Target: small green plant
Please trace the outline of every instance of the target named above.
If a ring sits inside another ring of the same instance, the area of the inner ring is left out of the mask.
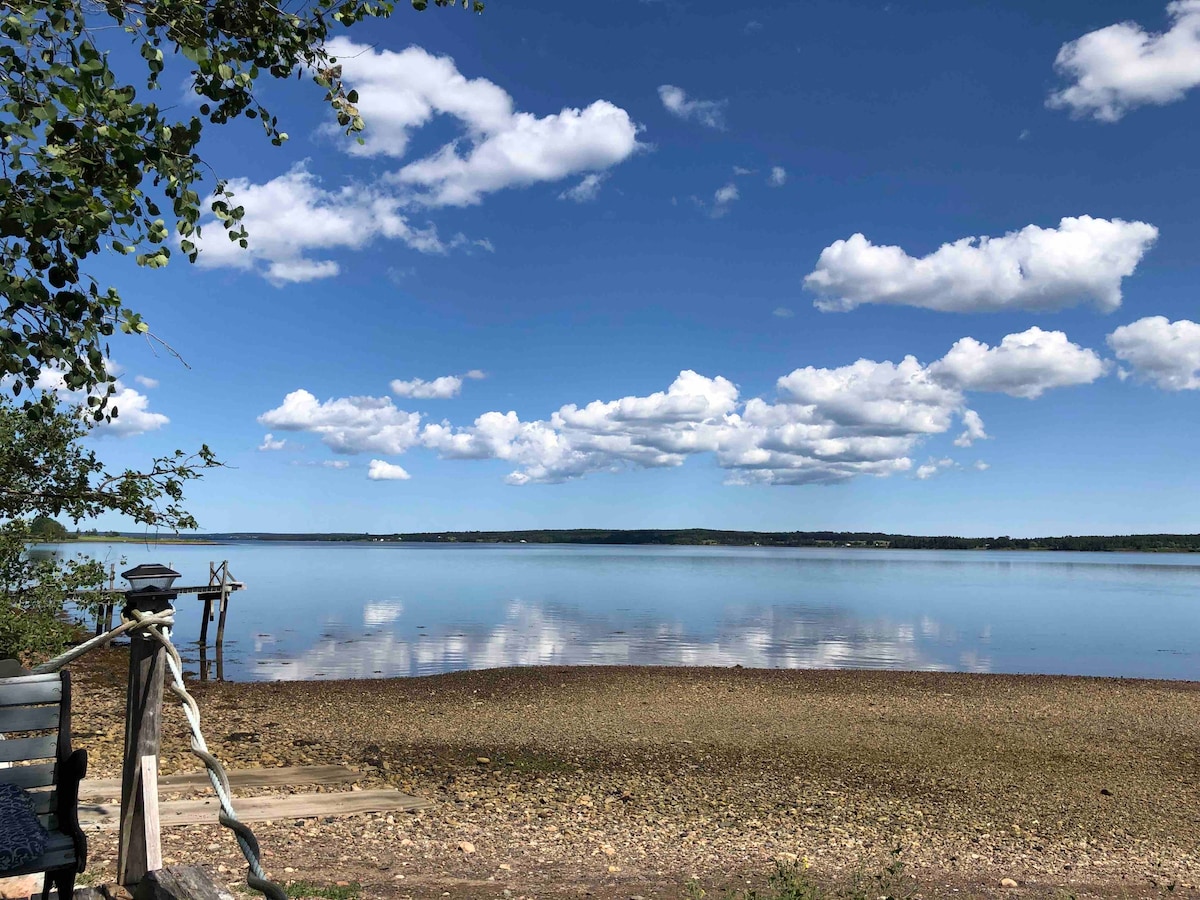
[[[904,864],[900,857],[902,848],[896,847],[891,851],[888,863],[875,871],[860,873],[850,884],[844,892],[839,892],[839,896],[849,900],[908,900],[914,891],[912,881],[903,878]]]
[[[768,875],[766,888],[761,889],[751,888],[733,892],[725,890],[719,895],[722,900],[833,900],[838,896],[822,888],[808,873],[808,860],[800,862],[776,862],[774,871]],[[690,881],[685,886],[685,900],[702,900],[710,895],[702,889],[697,881]]]
[[[744,889],[734,892],[725,889],[719,896],[719,900],[907,900],[913,895],[913,887],[903,876],[904,863],[900,859],[900,847],[891,852],[888,864],[874,871],[863,870],[861,874],[843,883],[823,885],[810,874],[808,859],[791,862],[777,861],[773,872],[767,876],[766,887]],[[702,900],[709,895],[695,880],[685,884],[685,900]]]
[[[320,900],[355,900],[360,896],[361,886],[358,882],[344,885],[325,885],[304,881],[298,881],[287,884],[286,889],[287,897],[308,900],[312,898],[320,898]]]

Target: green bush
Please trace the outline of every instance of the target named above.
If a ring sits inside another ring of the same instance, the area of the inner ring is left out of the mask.
[[[78,627],[65,610],[66,599],[76,590],[100,586],[104,579],[104,567],[93,559],[60,559],[57,555],[29,549],[30,525],[25,520],[15,519],[0,525],[0,658],[16,658],[27,664],[36,663],[59,653],[74,636]],[[86,610],[88,606],[80,604],[78,608]]]

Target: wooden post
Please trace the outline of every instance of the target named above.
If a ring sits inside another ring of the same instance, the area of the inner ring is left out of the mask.
[[[144,771],[148,756],[156,761],[160,744],[162,699],[166,664],[166,651],[158,642],[143,631],[132,631],[131,637],[121,800],[117,877],[118,884],[131,888],[141,881],[149,870],[151,861],[161,860],[157,829],[148,834],[147,827],[157,822],[157,797],[147,791],[147,785],[157,783],[155,770],[152,776]],[[131,592],[127,596],[129,607],[146,612],[161,612],[171,609],[170,601],[175,595],[158,593],[142,594]]]
[[[112,629],[112,624],[114,608],[114,604],[110,597],[108,602],[105,607],[106,620],[105,629],[107,631]],[[115,563],[111,563],[110,568],[109,588],[111,592],[115,589],[116,574],[115,569]]]
[[[141,784],[145,815],[143,832],[145,837],[146,851],[146,867],[148,873],[163,867],[161,847],[161,831],[158,801],[158,755],[148,755],[141,758]]]
[[[230,579],[227,560],[222,563],[220,570],[221,574],[220,589],[220,603],[218,627],[216,641],[218,648],[223,646],[225,626],[229,600],[230,590],[228,586]]]
[[[204,605],[202,618],[200,638],[200,644],[202,648],[207,647],[207,636],[209,623],[212,615],[212,599],[210,595],[205,595],[203,598]]]

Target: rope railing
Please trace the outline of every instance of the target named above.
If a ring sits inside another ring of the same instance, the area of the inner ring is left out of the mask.
[[[148,613],[131,608],[124,611],[122,624],[34,668],[33,674],[45,674],[57,671],[76,659],[130,631],[142,629],[163,646],[172,678],[170,689],[180,701],[191,732],[190,752],[201,760],[221,806],[218,823],[233,832],[240,849],[248,864],[247,885],[271,900],[287,900],[286,892],[277,884],[268,879],[261,865],[261,854],[257,840],[251,828],[239,819],[233,806],[228,776],[223,765],[210,752],[200,726],[200,711],[197,703],[185,686],[181,658],[169,636],[174,620],[174,612]]]

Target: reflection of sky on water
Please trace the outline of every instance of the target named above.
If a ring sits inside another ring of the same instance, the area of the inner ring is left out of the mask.
[[[988,671],[985,638],[966,647],[956,633],[923,616],[916,624],[858,620],[840,610],[800,607],[758,609],[721,622],[714,635],[692,635],[679,621],[616,621],[562,605],[546,605],[516,599],[507,604],[503,620],[492,626],[442,627],[412,633],[415,627],[401,622],[403,604],[366,604],[362,614],[367,631],[355,632],[343,626],[326,633],[316,644],[293,656],[261,655],[257,665],[259,678],[288,679],[422,675],[462,669],[549,665],[619,665],[740,666],[760,668],[869,668]]]
[[[243,542],[218,547],[66,545],[102,558],[128,553],[129,563],[170,562],[190,585],[205,581],[209,560],[227,558],[236,577],[249,586],[231,599],[223,674],[231,680],[417,674],[490,666],[561,664],[656,664],[783,667],[874,667],[1195,679],[1200,651],[1200,568],[1197,555],[683,547],[261,543]],[[201,605],[192,597],[180,596],[175,635],[186,652],[199,634]]]

